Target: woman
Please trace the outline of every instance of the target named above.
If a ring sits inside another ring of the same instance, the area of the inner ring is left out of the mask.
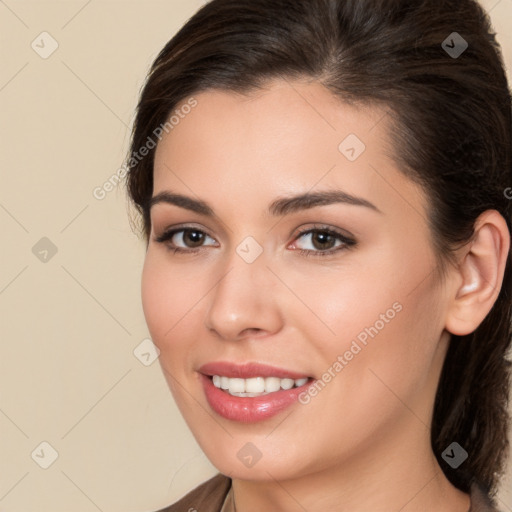
[[[142,279],[142,301],[148,328],[159,350],[162,369],[182,414],[202,449],[220,473],[165,511],[402,511],[471,512],[496,510],[493,499],[506,462],[510,364],[505,357],[511,338],[511,172],[511,101],[500,52],[482,9],[473,0],[213,0],[192,17],[156,58],[142,92],[132,135],[128,191],[141,216],[147,250]]]

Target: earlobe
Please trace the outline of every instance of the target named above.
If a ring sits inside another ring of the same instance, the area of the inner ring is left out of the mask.
[[[462,254],[452,300],[447,313],[446,329],[453,334],[461,336],[469,334],[477,328],[492,308],[499,294],[502,285],[505,268],[510,246],[510,234],[505,220],[496,210],[489,210],[480,215],[475,224],[474,238],[464,248]]]

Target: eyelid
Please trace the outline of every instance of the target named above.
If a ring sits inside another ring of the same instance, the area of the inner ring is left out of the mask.
[[[197,231],[214,240],[218,243],[216,239],[207,232],[203,227],[199,227],[192,225],[179,225],[175,226],[171,226],[163,230],[162,234],[158,236],[155,233],[153,240],[158,243],[165,243],[171,238],[178,233],[184,231]]]
[[[307,227],[302,228],[298,228],[293,236],[294,240],[303,235],[313,232],[326,232],[344,239],[347,241],[354,242],[355,244],[355,237],[345,230],[343,230],[340,228],[336,228],[329,225],[316,223]]]
[[[317,233],[326,233],[342,243],[335,248],[323,250],[295,249],[303,253],[308,253],[312,255],[327,256],[338,252],[339,251],[350,248],[358,244],[357,243],[356,239],[351,235],[343,233],[341,230],[325,225],[320,225],[316,224],[311,227],[301,229],[294,237],[292,243],[295,244],[300,239],[306,235]]]

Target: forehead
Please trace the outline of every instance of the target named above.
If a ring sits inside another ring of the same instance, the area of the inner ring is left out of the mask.
[[[386,117],[387,109],[383,106],[360,104],[349,105],[336,97],[318,82],[292,82],[284,80],[274,80],[262,88],[243,94],[222,90],[210,90],[194,95],[196,106],[178,119],[175,115],[174,120],[180,122],[171,129],[176,144],[181,144],[183,139],[190,139],[191,131],[197,141],[205,144],[201,149],[221,150],[215,143],[211,149],[208,141],[229,143],[233,146],[239,145],[240,152],[247,153],[256,146],[259,154],[261,151],[260,143],[266,143],[266,153],[277,147],[282,151],[285,140],[288,147],[302,146],[303,152],[314,144],[302,145],[305,139],[317,143],[322,140],[336,149],[345,134],[352,133],[374,145],[377,140],[387,134],[387,130],[374,130]],[[188,100],[184,100],[175,110],[179,112]]]
[[[244,95],[222,90],[210,90],[193,95],[197,105],[187,111],[158,144],[155,157],[153,195],[168,189],[204,197],[222,190],[224,203],[234,202],[237,207],[247,206],[247,195],[268,203],[269,198],[282,194],[305,192],[314,188],[337,188],[356,195],[374,195],[384,189],[394,188],[395,192],[379,200],[381,204],[397,198],[395,194],[418,195],[414,184],[399,172],[392,156],[393,149],[389,136],[390,119],[384,106],[350,105],[342,101],[317,82],[291,82],[283,80],[270,83],[264,88]]]

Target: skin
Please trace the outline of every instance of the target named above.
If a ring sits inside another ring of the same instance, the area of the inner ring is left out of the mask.
[[[151,337],[160,350],[160,364],[181,412],[203,451],[221,472],[232,477],[237,512],[280,511],[413,511],[468,512],[470,497],[448,483],[434,457],[430,442],[430,427],[435,393],[451,332],[462,335],[473,331],[492,307],[500,288],[510,240],[504,219],[495,211],[486,212],[478,221],[475,239],[457,253],[460,267],[449,267],[445,280],[440,279],[427,218],[427,195],[400,171],[393,160],[386,114],[382,108],[348,106],[316,82],[275,80],[264,89],[246,96],[223,91],[209,91],[195,95],[199,105],[159,142],[155,156],[153,196],[166,190],[208,202],[216,215],[209,217],[163,202],[151,208],[152,227],[142,277],[142,303]],[[206,402],[197,369],[209,361],[258,362],[296,371],[320,379],[363,329],[374,325],[397,301],[403,309],[306,405],[297,403],[270,419],[250,424],[230,421],[216,414]],[[299,211],[273,218],[266,210],[276,198],[335,188],[370,201],[379,211],[364,206],[336,203]],[[356,240],[356,244],[328,256],[302,255],[300,249],[318,253],[341,245],[335,238],[330,245],[312,235],[298,236],[298,230],[317,226],[332,228]],[[164,244],[154,240],[170,227],[194,227],[207,235],[198,253],[174,253],[170,245],[193,250],[195,243],[180,232]],[[352,163],[337,148],[350,133],[365,143],[367,149]],[[248,235],[257,241],[264,252],[252,263],[245,262],[235,250]],[[245,467],[236,454],[247,442],[253,443],[263,456],[252,468]]]

